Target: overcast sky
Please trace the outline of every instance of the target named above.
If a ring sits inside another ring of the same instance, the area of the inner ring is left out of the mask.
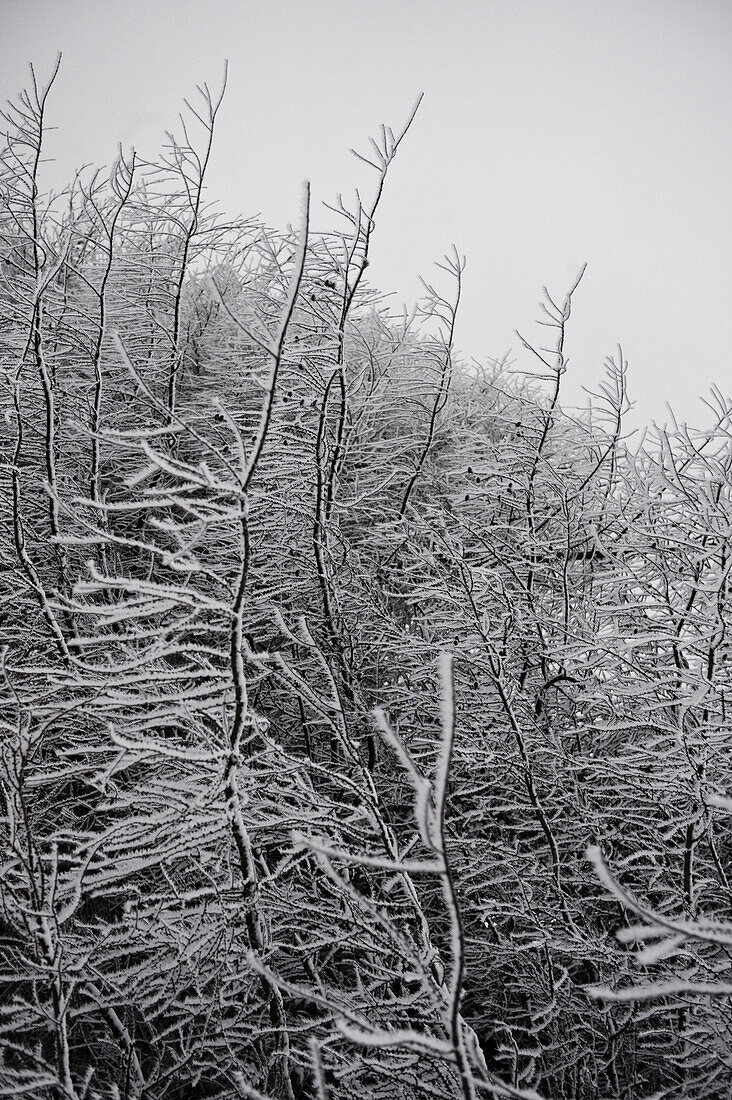
[[[310,178],[316,204],[369,185],[369,171],[349,155],[384,123],[400,126],[420,90],[426,97],[390,175],[373,240],[371,281],[403,302],[418,294],[418,274],[433,278],[432,265],[454,242],[468,259],[458,342],[467,358],[498,357],[513,346],[519,366],[529,364],[512,330],[536,337],[534,320],[542,283],[560,297],[584,260],[590,265],[576,297],[568,344],[567,399],[596,384],[604,358],[620,341],[630,362],[630,391],[637,404],[635,420],[666,419],[665,400],[692,423],[709,420],[698,398],[713,383],[732,393],[732,144],[730,130],[732,3],[728,0],[124,0],[0,0],[0,99],[14,95],[25,84],[29,60],[45,75],[59,49],[64,55],[49,120],[60,127],[51,147],[57,163],[46,172],[54,185],[84,162],[109,163],[120,140],[151,156],[198,82],[219,83],[225,57],[231,72],[209,179],[210,193],[229,214],[259,215],[278,228],[297,220],[301,180]]]

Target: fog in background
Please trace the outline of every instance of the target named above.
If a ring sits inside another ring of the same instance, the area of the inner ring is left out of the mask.
[[[535,321],[542,283],[560,297],[584,261],[590,266],[577,293],[569,334],[565,405],[582,399],[582,387],[596,385],[603,361],[620,340],[630,364],[630,396],[637,402],[631,423],[667,419],[666,399],[682,419],[704,424],[711,418],[697,398],[713,383],[732,393],[732,262],[730,113],[732,6],[727,0],[405,0],[96,0],[0,0],[0,97],[5,100],[26,84],[28,61],[44,79],[60,49],[64,56],[48,119],[60,129],[50,138],[46,180],[58,188],[83,162],[110,163],[119,141],[153,157],[198,82],[219,86],[225,57],[229,59],[229,87],[219,119],[208,192],[228,214],[256,215],[278,229],[297,220],[301,181],[310,178],[315,205],[370,186],[369,170],[348,153],[351,146],[362,149],[382,121],[400,127],[420,90],[426,96],[390,174],[375,231],[369,273],[372,284],[394,292],[394,308],[419,294],[418,276],[437,277],[432,265],[454,242],[468,260],[457,342],[466,358],[500,357],[513,347],[517,367],[531,367],[512,330],[540,340]],[[314,218],[319,228],[335,227],[334,217],[323,211]]]

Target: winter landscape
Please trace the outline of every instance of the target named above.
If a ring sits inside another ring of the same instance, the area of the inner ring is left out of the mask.
[[[84,169],[60,189],[42,185],[50,113],[64,63],[31,75],[6,109],[0,184],[0,1096],[48,1100],[454,1100],[676,1100],[721,1100],[732,1093],[732,594],[732,401],[712,386],[700,430],[680,419],[641,433],[628,423],[630,374],[623,345],[612,351],[582,408],[564,402],[574,324],[591,267],[538,292],[540,326],[515,340],[522,358],[468,359],[455,340],[470,262],[453,246],[424,277],[419,302],[404,311],[369,278],[380,218],[424,109],[420,98],[356,148],[357,193],[328,200],[329,231],[307,183],[289,229],[220,209],[206,187],[227,80],[199,86],[155,157],[122,149],[112,166]]]

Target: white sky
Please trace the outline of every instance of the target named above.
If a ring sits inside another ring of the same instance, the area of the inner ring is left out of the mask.
[[[209,179],[210,193],[229,214],[258,215],[279,228],[297,219],[301,181],[310,178],[316,203],[369,184],[369,171],[349,155],[385,122],[397,129],[420,90],[426,97],[388,180],[373,242],[371,282],[396,294],[395,305],[416,298],[419,274],[434,278],[433,264],[455,242],[468,259],[458,343],[468,357],[499,356],[513,346],[519,366],[530,364],[512,332],[541,336],[533,324],[542,283],[560,297],[584,259],[590,264],[576,297],[568,342],[567,400],[597,382],[603,360],[620,340],[630,363],[630,391],[637,404],[634,422],[666,419],[666,399],[682,418],[705,424],[709,417],[697,398],[712,382],[732,392],[732,146],[730,128],[732,2],[726,0],[162,0],[0,0],[0,99],[7,99],[25,85],[29,60],[45,75],[59,49],[65,53],[49,116],[60,128],[51,148],[57,163],[46,170],[55,186],[83,162],[109,163],[120,140],[150,156],[199,82],[218,85],[225,56],[230,61],[230,78]]]

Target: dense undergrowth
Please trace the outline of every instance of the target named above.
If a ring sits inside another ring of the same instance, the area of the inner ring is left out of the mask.
[[[307,194],[299,230],[278,234],[252,221],[226,223],[205,206],[203,188],[218,103],[204,90],[190,127],[153,165],[122,156],[109,175],[81,176],[62,198],[45,198],[39,186],[47,91],[33,86],[11,111],[1,168],[0,257],[2,713],[0,943],[0,1095],[48,1098],[331,1097],[727,1097],[732,1086],[729,670],[730,406],[716,394],[712,429],[665,433],[632,450],[623,439],[626,365],[619,351],[587,413],[572,418],[560,408],[565,336],[573,294],[543,303],[551,351],[531,350],[543,379],[527,383],[502,364],[466,369],[454,355],[453,336],[464,265],[457,252],[446,257],[413,316],[397,317],[364,280],[377,204],[400,137],[385,129],[369,154],[376,181],[373,204],[334,211],[344,231],[309,235]]]

